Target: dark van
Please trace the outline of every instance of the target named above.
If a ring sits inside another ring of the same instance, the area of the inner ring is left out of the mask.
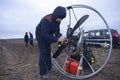
[[[85,32],[84,37],[85,38],[87,42],[93,42],[104,43],[108,43],[108,45],[110,41],[109,40],[109,33],[107,29],[100,29],[96,30],[92,30]],[[111,30],[112,38],[112,43],[113,47],[115,47],[119,45],[119,35],[117,31],[118,30],[113,29],[109,29]],[[98,45],[99,45],[99,44],[98,43]]]

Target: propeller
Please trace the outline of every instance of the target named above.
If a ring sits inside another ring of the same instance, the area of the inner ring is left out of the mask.
[[[76,29],[79,29],[77,28],[85,22],[85,19],[86,21],[89,16],[90,15],[88,15],[84,15],[84,16],[80,18],[70,33],[67,37],[68,38],[73,34]],[[63,43],[57,50],[53,55],[53,58],[57,58],[65,47],[67,46],[68,42],[69,41],[64,41]]]

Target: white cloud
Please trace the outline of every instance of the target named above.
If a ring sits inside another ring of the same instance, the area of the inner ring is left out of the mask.
[[[81,4],[88,5],[94,8],[100,12],[106,20],[110,26],[111,27],[115,25],[118,30],[120,31],[118,28],[120,20],[119,18],[120,14],[119,4],[120,2],[119,0],[91,0],[93,1],[87,0],[0,0],[0,28],[0,34],[1,34],[6,31],[1,31],[2,30],[7,30],[11,31],[11,33],[16,30],[17,31],[23,35],[23,32],[28,31],[30,31],[34,33],[36,25],[38,24],[41,18],[47,14],[52,13],[55,7],[60,5],[65,7],[71,5],[77,4]],[[64,30],[63,32],[65,32]]]

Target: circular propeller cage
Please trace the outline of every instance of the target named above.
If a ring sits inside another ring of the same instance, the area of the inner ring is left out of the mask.
[[[68,6],[66,9],[68,15],[66,16],[68,17],[67,20],[69,21],[65,22],[65,24],[67,23],[68,28],[73,28],[80,18],[85,15],[89,15],[89,16],[79,27],[79,28],[74,31],[73,35],[75,35],[80,36],[77,38],[79,38],[76,43],[76,50],[72,52],[71,52],[68,50],[69,44],[62,50],[61,54],[56,58],[52,58],[52,61],[55,67],[64,75],[70,78],[79,79],[83,79],[88,78],[96,74],[104,68],[108,61],[109,61],[112,50],[112,38],[110,29],[106,21],[103,17],[98,11],[93,8],[89,6],[83,5],[70,5],[72,6]],[[78,66],[76,74],[73,74],[67,71],[66,70],[66,63],[68,59],[69,58],[70,58],[72,54],[76,54],[75,53],[79,54]],[[94,56],[94,63],[90,63],[90,60],[89,62],[84,54],[88,52],[84,50],[86,49],[90,49],[88,51],[89,54],[91,52]],[[90,38],[86,38],[95,35],[97,37],[102,34],[100,32],[104,33],[108,36],[107,38],[103,38],[104,36],[102,35],[101,38],[98,38],[96,39],[92,37]],[[53,48],[58,46],[55,44],[53,44],[52,49],[52,55],[54,54],[56,50]],[[88,66],[87,67],[83,65],[84,61],[86,62]],[[88,34],[89,32],[89,36]],[[69,43],[69,41],[67,42]]]

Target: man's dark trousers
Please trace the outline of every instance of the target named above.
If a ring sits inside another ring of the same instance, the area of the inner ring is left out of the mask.
[[[45,41],[41,40],[39,42],[38,40],[39,51],[40,49],[39,54],[39,63],[40,71],[40,75],[45,75],[47,72],[48,71],[52,68],[51,55],[51,49],[50,44]]]

